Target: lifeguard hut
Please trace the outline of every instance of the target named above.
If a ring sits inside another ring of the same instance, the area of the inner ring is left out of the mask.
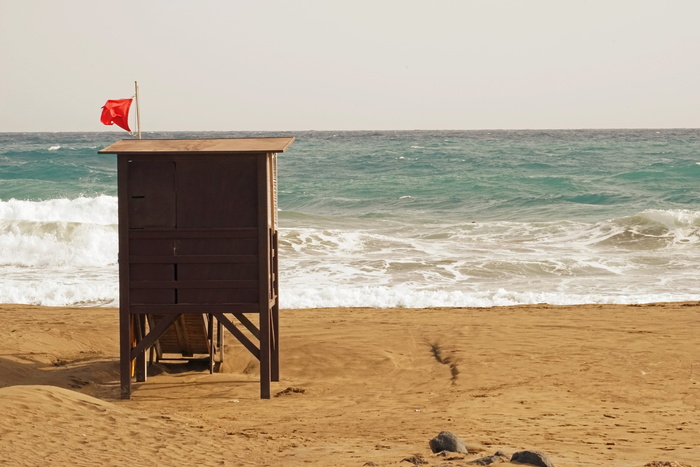
[[[212,372],[216,353],[222,358],[224,328],[260,360],[260,398],[270,398],[271,381],[279,381],[278,237],[277,232],[277,154],[286,151],[294,137],[262,138],[154,140],[121,140],[101,150],[99,154],[117,154],[118,171],[119,265],[120,289],[120,362],[121,398],[130,399],[132,379],[146,381],[147,352],[161,356],[167,353],[179,353],[184,357],[208,353]]]

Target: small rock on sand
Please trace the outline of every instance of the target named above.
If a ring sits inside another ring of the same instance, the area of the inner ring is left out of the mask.
[[[474,460],[467,462],[468,465],[491,465],[489,464],[508,462],[509,458],[505,453],[501,451],[497,451],[494,455],[484,457]]]
[[[519,463],[524,464],[530,464],[539,467],[555,467],[545,454],[537,451],[521,451],[513,454],[511,458],[511,462]]]
[[[429,442],[432,452],[435,453],[446,451],[468,454],[467,448],[464,442],[456,435],[448,431],[442,431],[434,438]]]

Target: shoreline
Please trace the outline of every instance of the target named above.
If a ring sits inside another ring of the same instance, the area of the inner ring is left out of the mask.
[[[224,372],[212,374],[197,365],[172,365],[143,383],[135,383],[131,401],[119,401],[118,364],[118,314],[115,308],[44,307],[27,305],[0,304],[0,410],[9,415],[0,420],[0,448],[9,464],[41,462],[88,464],[97,452],[117,465],[132,457],[155,458],[164,464],[241,465],[408,465],[402,460],[419,455],[429,466],[458,465],[502,451],[509,454],[526,449],[543,451],[557,467],[613,465],[640,467],[657,460],[698,466],[700,429],[695,422],[700,412],[700,363],[697,359],[700,337],[695,331],[700,315],[700,301],[631,305],[524,305],[484,308],[326,308],[281,310],[281,381],[273,384],[273,399],[260,401],[255,359],[228,337]],[[463,438],[471,454],[443,458],[432,453],[427,442],[445,429]]]

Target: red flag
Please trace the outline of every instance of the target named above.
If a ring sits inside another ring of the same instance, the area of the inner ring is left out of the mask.
[[[120,127],[130,132],[128,121],[129,110],[133,99],[119,99],[117,100],[107,100],[106,104],[102,107],[101,122],[106,125],[111,125],[115,124]]]

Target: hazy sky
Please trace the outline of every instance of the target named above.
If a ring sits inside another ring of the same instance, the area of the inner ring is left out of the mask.
[[[142,130],[474,129],[605,128],[700,128],[700,0],[351,0],[59,0],[0,0],[0,131],[100,131],[116,129],[99,124],[100,109],[106,100],[133,96],[136,79],[140,90]]]

